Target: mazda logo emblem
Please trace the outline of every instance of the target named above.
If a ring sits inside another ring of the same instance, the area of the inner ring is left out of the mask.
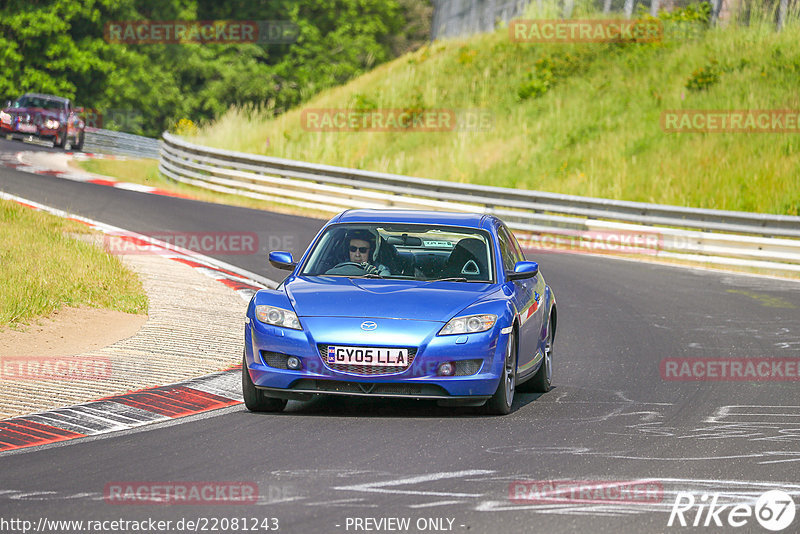
[[[375,330],[377,328],[377,324],[375,322],[371,321],[366,321],[360,324],[360,326],[362,330],[369,331]]]

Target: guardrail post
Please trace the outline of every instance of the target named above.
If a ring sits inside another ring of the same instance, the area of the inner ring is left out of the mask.
[[[780,0],[778,12],[777,23],[776,29],[779,33],[781,31],[784,25],[788,9],[788,0]]]
[[[650,13],[651,17],[657,17],[658,15],[660,0],[651,0]]]
[[[633,11],[635,2],[635,0],[625,0],[624,7],[624,11],[626,18],[630,19],[632,16]]]
[[[574,8],[574,0],[564,0],[563,18],[566,19],[570,19],[572,15]]]

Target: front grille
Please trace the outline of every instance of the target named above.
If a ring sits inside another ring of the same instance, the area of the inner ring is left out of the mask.
[[[417,347],[407,347],[408,351],[408,364],[404,366],[383,366],[383,367],[367,365],[349,365],[329,363],[327,361],[328,344],[318,344],[318,348],[320,356],[325,366],[332,370],[360,375],[379,375],[394,374],[402,372],[408,369],[413,362],[417,352]]]
[[[260,351],[261,357],[265,364],[271,367],[281,369],[288,369],[287,363],[288,355],[280,353],[262,350]]]
[[[455,361],[455,368],[456,368],[454,376],[469,376],[478,373],[482,366],[483,360],[481,359],[471,359],[469,360],[465,360]]]
[[[439,386],[427,384],[365,383],[330,380],[300,379],[292,385],[291,390],[306,390],[335,393],[373,394],[377,396],[388,395],[398,395],[411,396],[415,395],[434,396],[448,396],[447,392]]]

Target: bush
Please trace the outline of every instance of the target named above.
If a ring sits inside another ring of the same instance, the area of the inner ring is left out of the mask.
[[[719,82],[721,70],[717,61],[712,59],[708,64],[695,70],[688,79],[685,85],[686,88],[692,91],[700,91],[705,90]]]

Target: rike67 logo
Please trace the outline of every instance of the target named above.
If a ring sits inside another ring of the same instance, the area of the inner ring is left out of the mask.
[[[795,517],[795,503],[789,494],[780,490],[772,490],[760,495],[754,506],[742,503],[732,504],[718,504],[719,493],[710,494],[704,493],[699,499],[695,499],[695,494],[690,492],[678,492],[669,517],[668,526],[695,527],[709,527],[709,526],[738,528],[748,524],[754,518],[762,528],[772,531],[782,531],[791,525]]]

